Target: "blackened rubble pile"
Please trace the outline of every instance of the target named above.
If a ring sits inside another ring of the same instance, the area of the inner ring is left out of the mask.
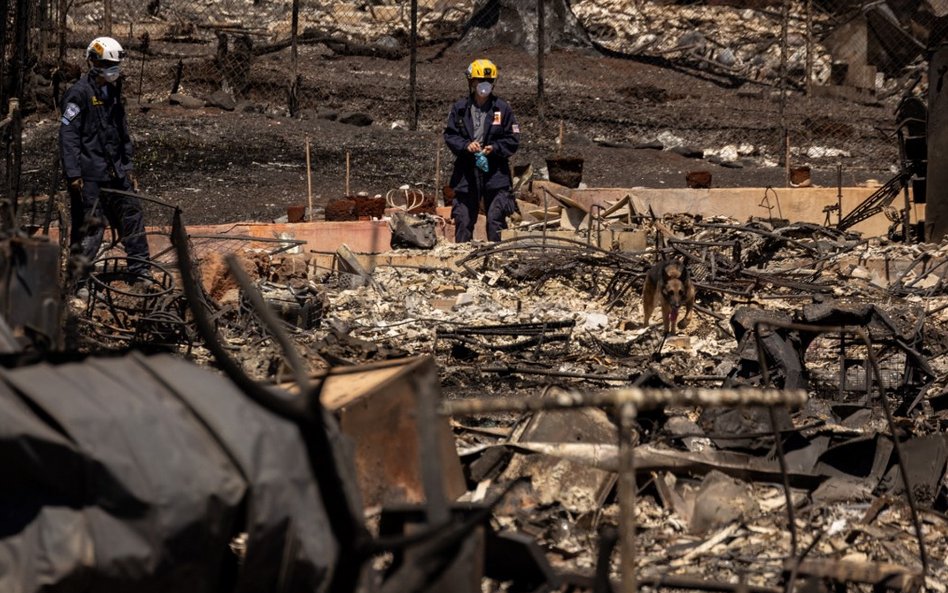
[[[200,309],[219,335],[193,348],[199,361],[210,347],[220,367],[222,352],[260,380],[305,382],[305,373],[333,366],[330,376],[350,377],[340,395],[320,381],[325,403],[355,447],[353,470],[362,493],[341,506],[365,504],[370,526],[387,538],[453,517],[455,532],[443,531],[439,551],[463,541],[461,556],[447,570],[453,590],[595,591],[598,578],[676,589],[775,592],[792,587],[872,586],[881,590],[947,590],[948,382],[945,274],[948,246],[904,245],[777,219],[735,220],[678,215],[657,219],[629,214],[622,223],[644,234],[647,250],[601,250],[599,237],[556,234],[520,237],[496,243],[396,251],[368,260],[341,248],[332,267],[317,258],[276,249],[224,264],[206,256],[201,263],[208,303]],[[663,337],[660,324],[643,325],[640,298],[645,273],[660,254],[686,260],[698,289],[696,318],[677,336]],[[426,590],[406,575],[426,562],[424,552],[409,551],[376,560],[391,590]],[[363,543],[343,539],[334,572],[366,560]],[[271,411],[290,414],[306,434],[317,434],[311,411],[283,402]],[[237,521],[227,526],[234,549],[265,545]],[[20,447],[23,431],[0,432],[0,446]],[[223,264],[233,269],[230,283],[206,275]],[[325,468],[313,463],[313,480],[326,495]],[[190,303],[196,291],[186,268],[180,281]],[[30,388],[27,398],[53,408],[56,401]],[[243,385],[258,403],[277,392]],[[49,420],[34,409],[21,411],[39,426]],[[433,355],[402,364],[387,360],[407,355]],[[370,372],[386,375],[360,394]],[[342,536],[334,505],[332,538]],[[76,454],[96,463],[98,452],[81,450]],[[421,474],[408,485],[402,468]],[[441,420],[436,422],[432,401],[440,399]],[[310,457],[322,443],[304,442]],[[485,525],[483,533],[458,526]],[[187,516],[183,528],[204,518]]]
[[[667,57],[685,62],[691,62],[720,73],[728,73],[763,81],[776,81],[780,67],[780,37],[774,33],[780,30],[781,15],[779,7],[737,8],[725,5],[707,6],[691,3],[628,2],[623,0],[587,0],[576,3],[574,9],[578,18],[584,23],[591,38],[605,48],[623,53]],[[787,67],[803,71],[806,59],[806,20],[800,17],[789,21],[790,54]],[[829,81],[832,59],[826,48],[818,43],[813,45],[813,72],[815,79],[824,82]],[[832,16],[816,10],[813,23],[818,27],[831,24]],[[792,2],[792,15],[805,15],[805,2]]]
[[[642,223],[650,243],[663,242],[665,255],[687,260],[698,287],[698,316],[680,336],[662,339],[660,325],[642,326],[640,294],[644,275],[656,258],[655,249],[638,252],[604,251],[582,239],[527,237],[472,248],[442,244],[424,255],[426,264],[379,264],[365,276],[330,275],[326,324],[340,344],[345,329],[353,342],[416,354],[434,353],[441,366],[442,390],[460,409],[453,423],[470,490],[462,500],[484,501],[522,477],[529,478],[494,513],[498,524],[537,539],[563,578],[581,583],[595,563],[598,528],[620,523],[616,489],[618,461],[616,415],[611,407],[525,413],[517,402],[555,400],[563,394],[624,386],[673,389],[749,386],[806,389],[811,401],[792,414],[779,407],[773,419],[763,410],[666,406],[640,415],[634,429],[641,495],[637,504],[639,567],[643,584],[676,574],[683,580],[734,582],[740,578],[760,587],[779,587],[790,576],[914,588],[921,584],[919,547],[898,466],[901,458],[916,499],[912,502],[925,539],[928,586],[943,591],[946,491],[945,386],[945,247],[900,245],[843,233],[818,225],[759,220],[748,223],[681,215]],[[512,410],[498,415],[478,412],[478,402],[490,395],[509,396]],[[795,508],[795,529],[788,529],[780,456]],[[771,420],[781,433],[782,452],[774,448]]]

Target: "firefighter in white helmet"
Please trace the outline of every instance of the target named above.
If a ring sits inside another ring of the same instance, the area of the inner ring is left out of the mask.
[[[117,231],[128,257],[128,270],[133,273],[147,274],[150,269],[148,262],[150,255],[145,235],[141,201],[136,197],[118,194],[103,190],[137,191],[132,162],[133,147],[123,102],[121,69],[126,53],[119,42],[110,37],[98,37],[89,44],[85,53],[90,71],[67,90],[63,98],[59,136],[60,157],[70,196],[71,223],[70,240],[73,253],[84,255],[88,264],[95,258],[103,239],[105,219]]]
[[[493,94],[498,74],[497,66],[488,59],[477,59],[467,67],[468,95],[460,99],[452,106],[444,132],[445,142],[456,158],[450,184],[454,194],[452,214],[456,228],[455,239],[458,243],[472,240],[482,199],[487,221],[487,236],[490,241],[500,241],[500,231],[506,227],[506,217],[516,212],[516,203],[511,191],[512,182],[509,159],[518,149],[520,138],[520,129],[512,110],[507,102]]]

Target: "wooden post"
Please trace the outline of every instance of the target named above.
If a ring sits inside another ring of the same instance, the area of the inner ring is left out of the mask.
[[[59,0],[59,7],[57,31],[58,35],[58,64],[61,66],[65,60],[66,46],[67,11],[67,0]]]
[[[813,29],[812,6],[812,0],[807,0],[805,9],[806,27],[806,40],[805,91],[808,98],[811,94],[812,90],[812,82],[814,62],[813,55]]]
[[[293,76],[295,77],[298,71],[298,47],[297,42],[298,38],[299,10],[300,5],[299,0],[293,0],[291,18],[291,59]]]
[[[619,506],[620,564],[621,593],[637,593],[636,567],[636,522],[635,511],[637,495],[637,486],[634,453],[634,427],[637,410],[633,403],[624,403],[616,408],[620,420],[619,433],[619,465],[618,488]]]
[[[565,130],[564,121],[561,119],[559,123],[559,134],[558,134],[556,151],[557,157],[561,156]]]
[[[409,89],[409,106],[410,110],[409,119],[409,129],[413,131],[417,130],[418,124],[417,80],[417,34],[418,4],[417,0],[411,0],[410,5],[410,40]]]
[[[345,183],[345,197],[350,197],[350,152],[346,150],[346,160]]]
[[[313,219],[313,201],[312,186],[311,163],[310,141],[307,135],[305,142],[306,170],[307,176],[307,185],[308,207],[308,215],[307,220],[311,222]]]
[[[791,143],[789,130],[786,126],[784,129],[784,138],[785,144],[784,148],[785,162],[785,173],[788,187],[790,184],[791,160]]]
[[[784,0],[782,4],[781,23],[781,53],[779,73],[780,77],[779,84],[781,93],[780,108],[780,124],[782,132],[784,145],[785,179],[785,186],[788,187],[790,182],[789,176],[790,162],[790,141],[786,110],[789,92],[788,87],[788,36],[790,13],[790,0]]]
[[[300,0],[293,0],[292,4],[291,21],[291,76],[288,86],[288,110],[291,117],[298,117],[300,109],[298,96],[300,77],[299,73],[298,44],[299,11],[300,5]]]
[[[106,35],[111,36],[112,32],[112,4],[111,0],[104,0],[104,27]]]
[[[144,73],[146,56],[150,48],[150,37],[146,29],[142,37],[140,48],[141,53],[140,74],[138,89],[138,102],[140,105],[142,97]],[[130,39],[132,37],[130,31]]]
[[[0,59],[0,110],[5,105],[10,97],[9,94],[11,90],[6,82],[13,64],[8,64],[6,59]],[[6,48],[8,41],[8,28],[4,19],[0,31],[0,48]],[[6,18],[9,12],[10,6],[10,0],[0,0],[0,15]]]
[[[543,123],[544,117],[544,70],[545,48],[545,13],[544,0],[537,0],[537,14],[538,18],[537,33],[537,108],[539,121]]]
[[[440,137],[436,142],[436,152],[435,175],[435,205],[443,205],[443,194],[441,182],[441,155],[443,142]]]
[[[37,40],[35,56],[41,64],[44,60],[47,47],[47,34],[51,29],[51,8],[50,4],[52,0],[39,0],[36,22],[37,32],[36,30]]]

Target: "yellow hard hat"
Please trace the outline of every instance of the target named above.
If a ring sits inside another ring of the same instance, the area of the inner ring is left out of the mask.
[[[468,67],[466,72],[468,80],[475,79],[496,79],[498,75],[498,70],[496,65],[488,59],[476,59]]]

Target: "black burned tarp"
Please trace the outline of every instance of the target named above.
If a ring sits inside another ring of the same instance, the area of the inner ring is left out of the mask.
[[[139,593],[177,591],[314,591],[324,579],[337,553],[297,427],[259,408],[223,377],[167,356],[146,358],[133,355],[115,359],[94,359],[58,366],[44,364],[2,373],[0,392],[0,591],[15,593],[41,591],[135,591]],[[245,559],[241,562],[229,547],[235,536],[247,531]]]

